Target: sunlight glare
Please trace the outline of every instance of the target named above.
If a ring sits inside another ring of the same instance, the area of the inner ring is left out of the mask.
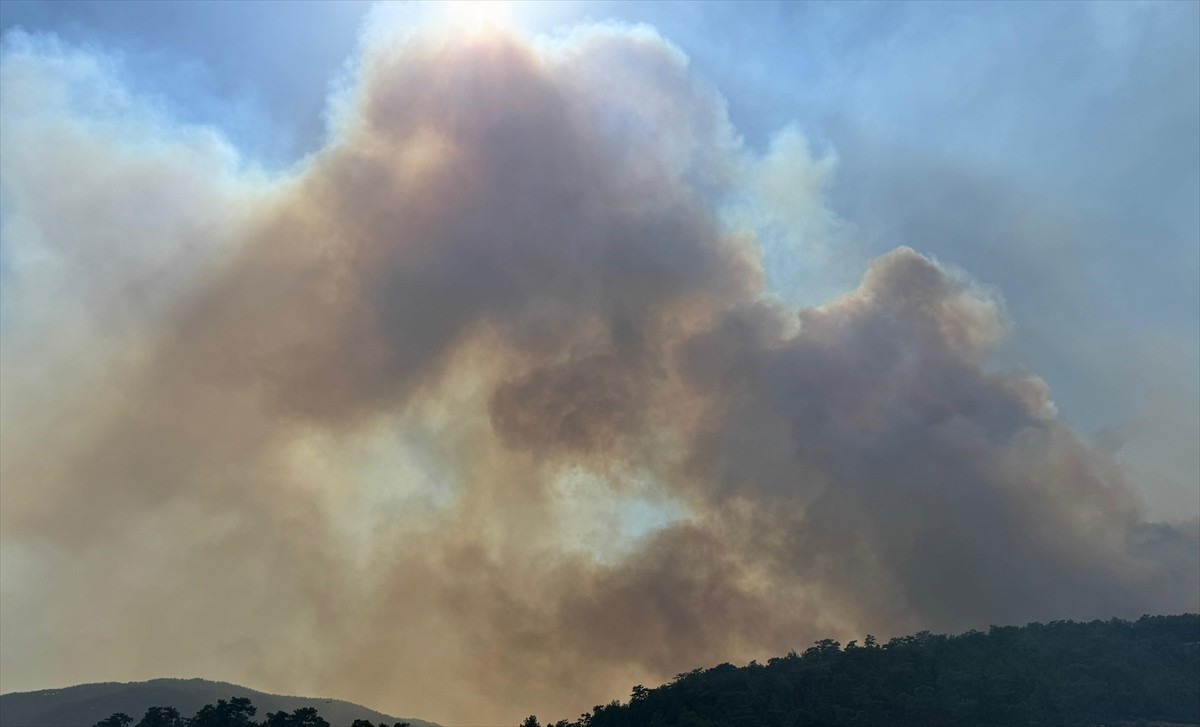
[[[442,5],[446,22],[465,30],[479,31],[509,24],[512,19],[512,9],[510,4],[504,0],[450,0]]]

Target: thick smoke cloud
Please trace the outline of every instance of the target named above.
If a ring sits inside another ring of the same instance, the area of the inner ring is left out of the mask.
[[[1147,522],[1121,468],[1059,423],[1045,386],[1034,374],[991,371],[986,360],[1007,327],[999,299],[961,274],[904,247],[873,261],[857,289],[820,307],[793,311],[766,293],[757,241],[733,228],[723,211],[788,161],[752,159],[729,124],[720,97],[690,75],[685,57],[649,30],[599,27],[536,43],[502,31],[452,36],[430,31],[367,46],[324,149],[283,178],[258,174],[209,131],[178,126],[122,91],[103,61],[21,35],[7,38],[3,66],[3,636],[4,690],[78,681],[197,674],[282,691],[329,694],[448,723],[504,723],[530,711],[565,716],[700,665],[777,655],[820,638],[1198,609],[1197,525]]]

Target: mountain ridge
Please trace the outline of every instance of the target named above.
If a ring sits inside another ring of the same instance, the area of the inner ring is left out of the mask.
[[[159,678],[145,681],[123,682],[99,682],[33,691],[0,694],[0,727],[88,727],[116,712],[124,712],[137,720],[150,706],[173,706],[184,716],[190,716],[206,704],[233,697],[249,697],[257,709],[257,716],[261,718],[269,712],[290,711],[303,707],[313,707],[334,727],[347,727],[356,719],[388,722],[409,721],[413,727],[440,727],[435,723],[427,720],[389,715],[349,701],[331,698],[272,694],[228,682],[193,678]]]

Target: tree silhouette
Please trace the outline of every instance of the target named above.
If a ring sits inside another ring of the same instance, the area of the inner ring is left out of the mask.
[[[331,727],[313,706],[299,708],[290,713],[283,711],[268,713],[261,723],[250,720],[257,710],[249,698],[235,697],[228,700],[218,700],[216,705],[209,704],[204,706],[191,718],[182,718],[175,707],[150,707],[136,727]],[[93,727],[130,727],[133,719],[124,713],[116,713],[96,723]],[[368,720],[356,719],[350,727],[377,727]],[[390,726],[385,722],[380,722],[378,727],[411,727],[411,722],[399,721]]]
[[[261,727],[330,727],[329,723],[321,717],[316,709],[311,707],[303,707],[295,710],[290,714],[283,711],[268,714]]]
[[[191,718],[187,722],[188,727],[249,727],[254,724],[250,718],[258,711],[249,698],[243,697],[234,697],[228,701],[219,699],[217,705],[205,705]]]
[[[118,712],[96,723],[93,727],[127,727],[133,722],[132,717],[122,712]]]
[[[155,706],[148,708],[141,720],[137,723],[136,727],[185,727],[185,721],[174,707],[168,707]]]

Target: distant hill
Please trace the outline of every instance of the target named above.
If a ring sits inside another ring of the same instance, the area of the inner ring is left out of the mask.
[[[257,709],[256,719],[262,719],[269,712],[285,711],[290,712],[302,707],[313,707],[334,727],[346,727],[356,719],[365,719],[373,723],[407,721],[414,727],[436,727],[435,723],[411,718],[390,716],[347,701],[269,694],[233,684],[199,679],[157,679],[143,682],[87,684],[56,689],[0,695],[0,727],[88,727],[116,712],[124,712],[138,721],[150,706],[173,706],[184,716],[190,716],[205,705],[233,697],[249,697]]]
[[[946,636],[924,632],[878,644],[872,639],[844,646],[833,640],[820,641],[804,652],[738,668],[728,664],[681,674],[671,683],[655,688],[635,687],[629,702],[601,706],[577,722],[559,722],[558,727],[696,727],[973,726],[1002,727],[1129,725],[1200,725],[1200,615],[1146,616],[1134,622],[1117,619],[1084,623],[1062,621]]]

